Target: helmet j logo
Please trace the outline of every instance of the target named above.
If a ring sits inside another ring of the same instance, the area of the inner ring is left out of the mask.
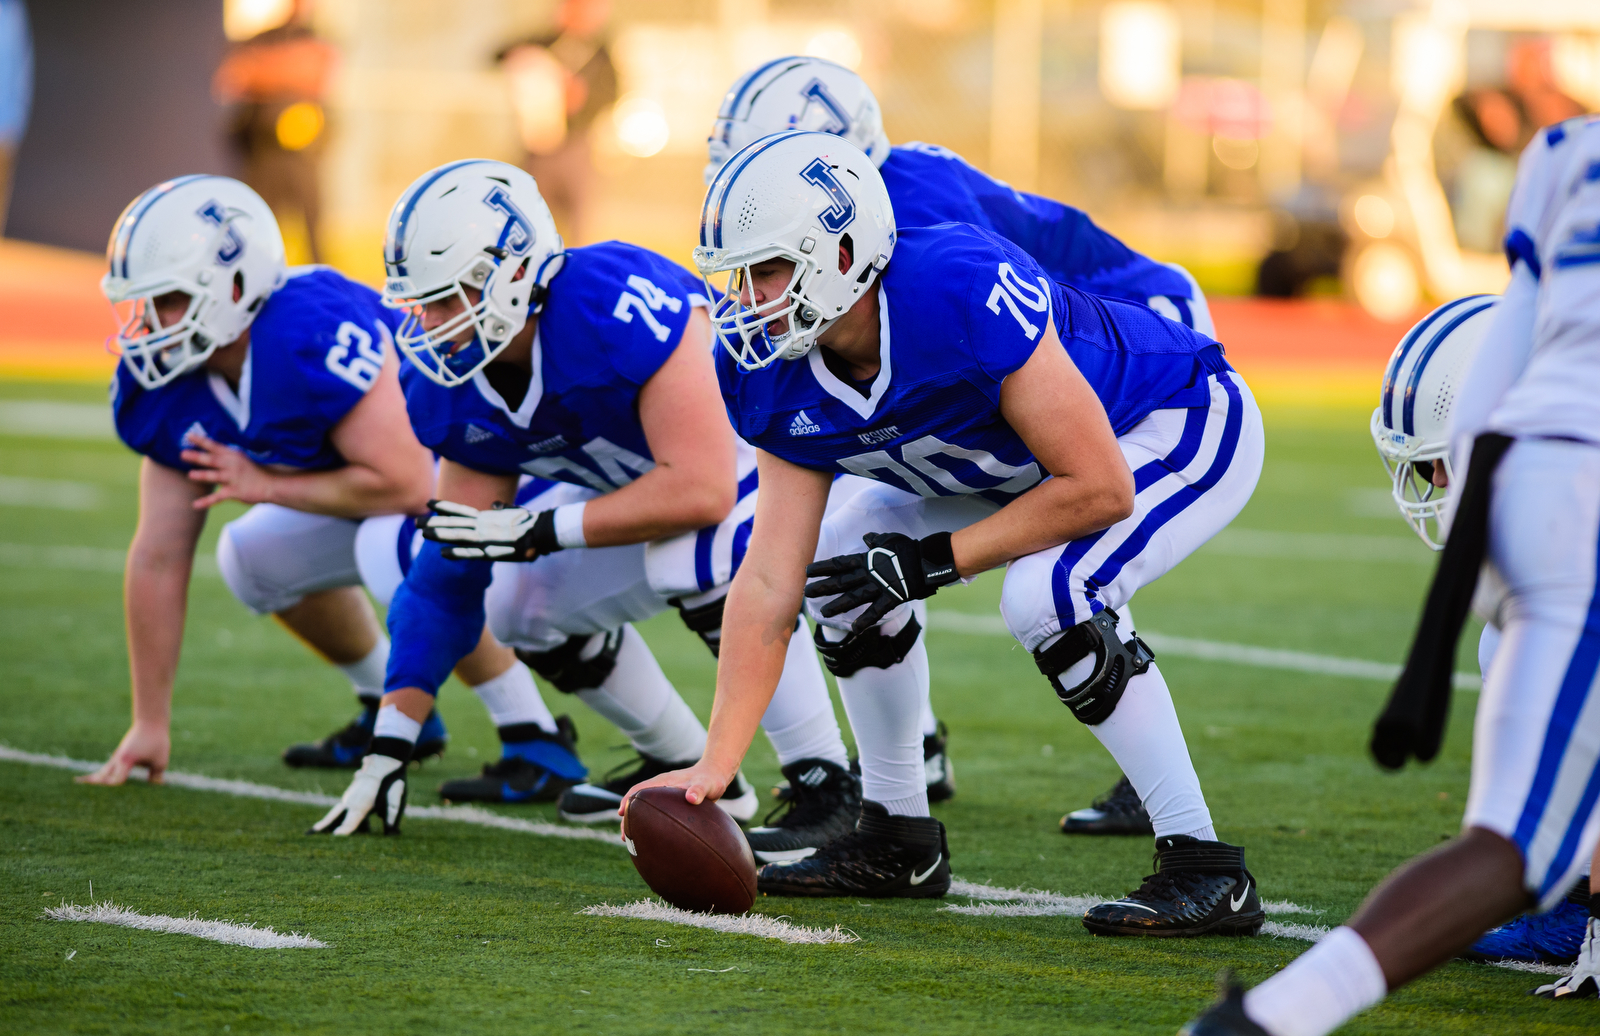
[[[217,200],[209,200],[196,212],[201,218],[217,226],[226,228],[226,234],[216,254],[216,259],[219,265],[227,266],[237,261],[243,253],[245,248],[244,240],[233,225],[222,205]]]
[[[497,246],[514,255],[526,254],[534,244],[535,235],[532,224],[514,203],[509,192],[505,187],[496,185],[490,191],[483,201],[492,209],[505,215],[507,219],[500,233]]]
[[[856,206],[853,199],[840,182],[825,159],[819,157],[815,159],[798,174],[808,182],[824,190],[830,197],[832,204],[818,215],[819,221],[828,232],[837,234],[853,222],[856,215]]]
[[[843,107],[828,89],[825,83],[819,78],[813,77],[799,93],[806,103],[800,114],[790,117],[790,128],[798,128],[813,102],[819,105],[828,113],[829,121],[821,125],[806,128],[842,136],[847,135],[851,126],[851,121]]]

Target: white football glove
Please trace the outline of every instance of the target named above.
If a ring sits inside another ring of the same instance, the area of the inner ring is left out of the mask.
[[[1577,961],[1571,973],[1554,983],[1537,987],[1532,991],[1533,995],[1549,999],[1591,999],[1600,995],[1600,920],[1592,917],[1587,921],[1587,928]]]
[[[376,813],[382,822],[384,835],[398,834],[406,802],[405,764],[392,756],[368,754],[341,799],[326,815],[309,829],[308,834],[330,834],[341,836],[368,832],[368,817]]]
[[[428,502],[432,513],[419,519],[416,524],[426,538],[451,545],[444,548],[443,556],[457,560],[480,559],[529,561],[561,549],[556,536],[553,510],[534,512],[522,507],[506,507],[498,503],[491,510],[482,510],[447,501],[436,500]]]

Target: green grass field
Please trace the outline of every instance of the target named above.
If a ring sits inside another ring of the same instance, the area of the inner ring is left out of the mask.
[[[583,906],[639,900],[648,893],[619,847],[414,818],[400,838],[309,839],[302,834],[319,809],[139,783],[116,789],[79,787],[61,770],[0,761],[0,1032],[527,1033],[541,1032],[1170,1033],[1211,998],[1214,973],[1226,965],[1258,983],[1307,946],[1292,939],[1149,941],[1092,938],[1073,917],[975,917],[941,910],[942,902],[759,900],[755,910],[809,926],[845,925],[862,938],[851,945],[804,946],[644,921],[581,916]],[[1435,764],[1384,775],[1364,751],[1386,684],[1170,656],[1161,658],[1222,838],[1245,846],[1264,899],[1293,901],[1319,913],[1278,919],[1326,926],[1342,922],[1386,871],[1456,831],[1467,786],[1473,693],[1460,694],[1446,748]],[[1386,507],[1364,413],[1294,416],[1270,413],[1267,474],[1236,528],[1137,599],[1140,630],[1393,663],[1403,656],[1432,559]],[[136,517],[135,459],[113,440],[12,434],[0,437],[0,742],[27,751],[101,760],[126,727],[128,704],[117,551],[126,547]],[[1113,896],[1132,888],[1150,865],[1145,839],[1065,839],[1056,820],[1110,785],[1116,765],[1056,701],[1024,652],[1003,637],[936,630],[930,637],[935,709],[950,723],[960,794],[935,812],[948,825],[955,874],[994,885]],[[331,731],[353,710],[346,683],[271,622],[251,616],[213,575],[196,578],[174,711],[174,769],[338,795],[346,776],[288,771],[278,759],[284,745]],[[1563,1032],[1593,1029],[1600,1017],[1594,1002],[1556,1005],[1525,995],[1538,976],[1456,963],[1406,989],[1348,1027],[1348,1032]],[[234,919],[312,934],[330,948],[255,950],[176,935],[42,919],[44,907],[89,902],[92,895],[147,913]],[[454,738],[447,756],[413,775],[412,804],[433,804],[438,780],[473,772],[498,749],[478,701],[453,683],[439,703]],[[668,672],[702,716],[711,702],[713,660],[672,614],[641,626]],[[599,771],[624,760],[621,736],[592,714],[552,693],[553,708],[574,713],[586,762]],[[931,602],[936,609],[993,615],[1000,583],[993,575]],[[97,387],[0,384],[0,400],[102,401]],[[745,770],[761,786],[778,776],[771,753],[759,739]],[[508,815],[554,820],[554,807],[506,808]],[[212,518],[207,548],[233,508]]]

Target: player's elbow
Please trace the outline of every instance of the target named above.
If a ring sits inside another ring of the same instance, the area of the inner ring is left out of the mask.
[[[701,528],[718,524],[728,517],[737,501],[736,486],[719,484],[698,485],[693,492],[685,494],[682,502],[684,509],[683,521],[687,528]]]
[[[1096,483],[1087,509],[1093,516],[1092,521],[1096,528],[1108,528],[1130,517],[1135,510],[1135,489],[1131,473],[1125,468],[1109,471]]]

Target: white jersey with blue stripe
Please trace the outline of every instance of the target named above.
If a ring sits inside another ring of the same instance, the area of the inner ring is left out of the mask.
[[[248,351],[237,392],[219,375],[200,367],[156,389],[143,388],[121,364],[111,383],[111,402],[116,430],[128,447],[172,469],[189,470],[181,455],[194,432],[239,449],[257,463],[321,471],[346,464],[330,440],[332,430],[375,384],[387,354],[393,353],[392,334],[399,316],[383,307],[376,292],[326,267],[292,268],[284,285],[266,300],[250,327]]]
[[[1500,400],[1489,421],[1492,428],[1514,435],[1577,439],[1600,444],[1600,116],[1584,116],[1542,130],[1524,152],[1507,215],[1506,255],[1514,268],[1520,264],[1538,281],[1530,353],[1521,375]]]
[[[1019,191],[973,167],[958,154],[941,146],[913,142],[893,148],[880,168],[899,229],[957,222],[979,226],[1008,240],[1029,254],[1052,279],[1089,293],[1142,303],[1158,295],[1181,301],[1189,299],[1194,289],[1182,274],[1139,253],[1099,227],[1083,211],[1042,196]]]
[[[608,242],[570,250],[538,316],[531,383],[519,406],[510,407],[481,370],[468,385],[451,389],[438,386],[409,365],[401,374],[411,423],[422,443],[449,460],[487,473],[532,476],[579,485],[604,493],[626,486],[655,465],[636,409],[640,390],[677,348],[694,306],[706,304],[701,284],[678,265],[653,252],[621,242]]]
[[[1210,398],[1208,375],[1230,370],[1217,343],[1140,305],[1092,296],[1055,282],[1019,247],[978,227],[948,224],[904,230],[879,284],[881,370],[871,384],[856,388],[829,370],[820,347],[803,358],[747,373],[722,351],[717,358],[720,384],[735,429],[747,442],[799,466],[879,480],[926,497],[976,494],[1001,505],[1038,483],[1044,474],[1028,448],[999,412],[1000,383],[1030,358],[1046,326],[1054,326],[1067,352],[1096,393],[1119,436],[1158,409],[1206,406]]]

